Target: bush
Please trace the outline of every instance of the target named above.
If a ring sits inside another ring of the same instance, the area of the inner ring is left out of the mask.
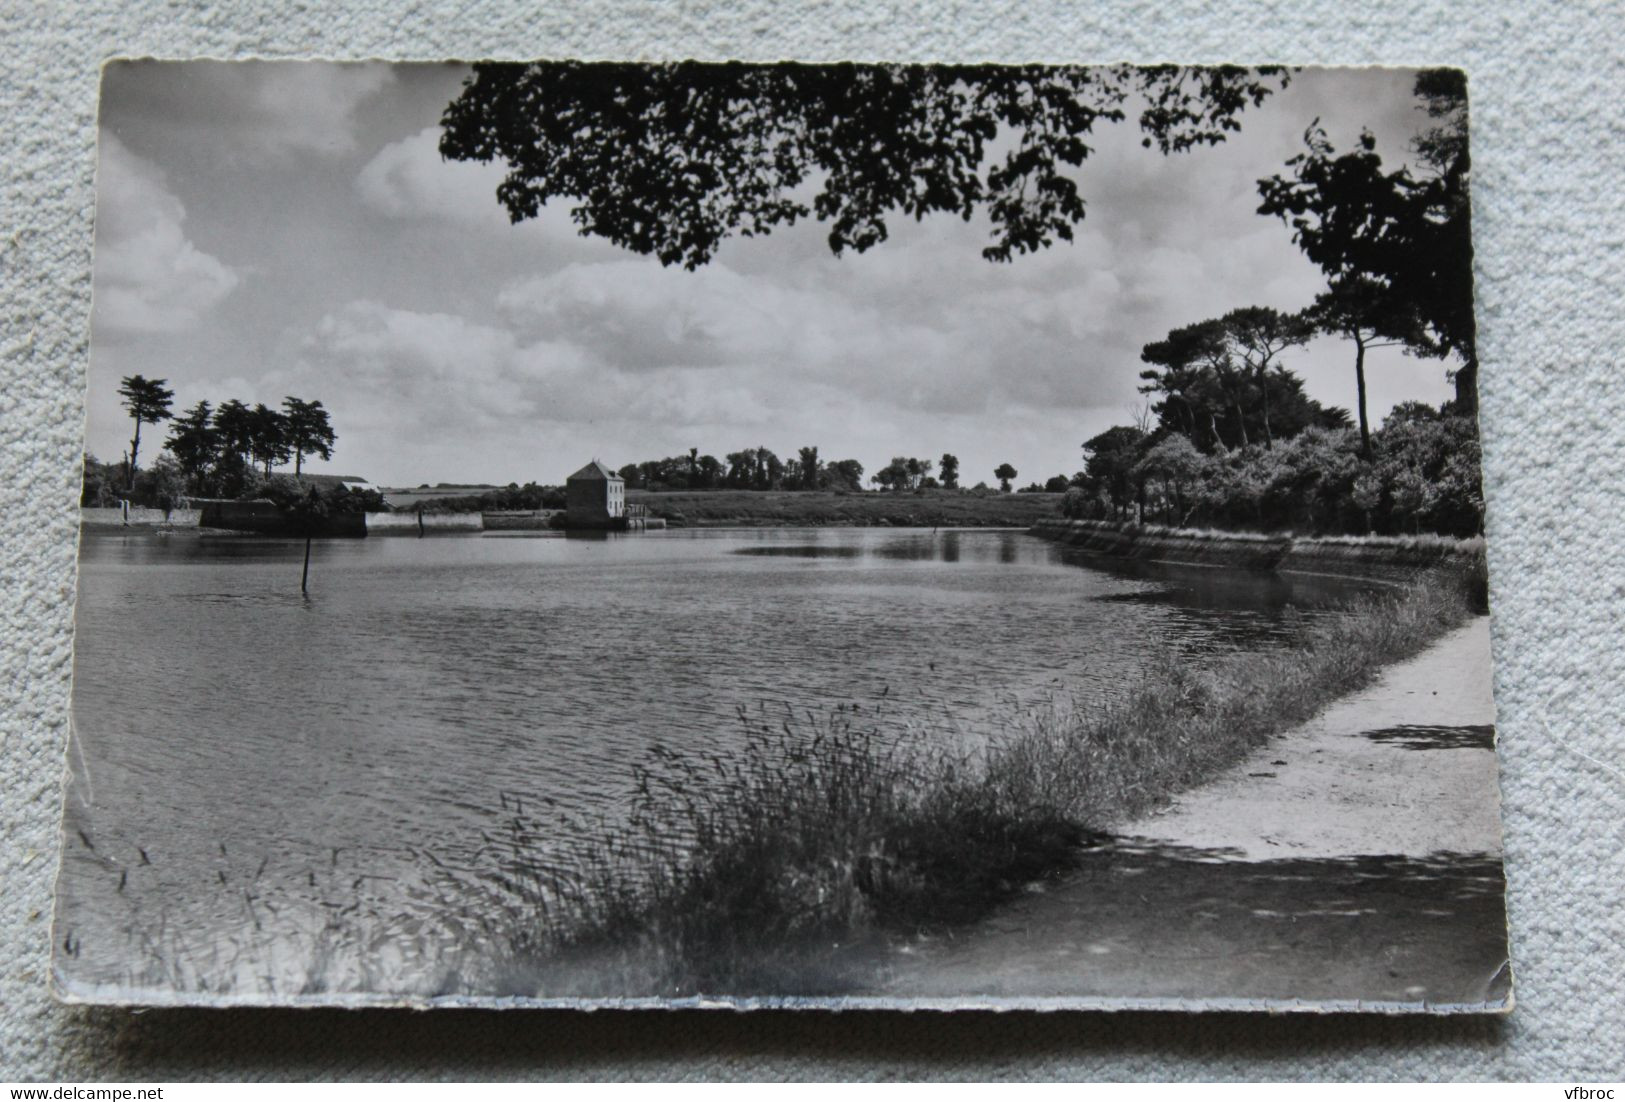
[[[259,479],[245,496],[245,500],[269,500],[285,514],[314,521],[331,516],[350,515],[388,510],[381,493],[374,489],[354,490],[338,484],[324,489],[291,476],[275,475]]]
[[[1362,457],[1359,436],[1351,429],[1312,426],[1267,448],[1261,444],[1204,454],[1179,432],[1142,437],[1135,430],[1109,431],[1089,443],[1097,448],[1080,480],[1082,493],[1062,501],[1062,512],[1069,517],[1099,518],[1131,516],[1131,504],[1139,503],[1146,517],[1169,525],[1335,534],[1418,534],[1424,531],[1465,537],[1482,532],[1483,510],[1477,425],[1474,420],[1410,402],[1397,407],[1372,438],[1373,458]]]

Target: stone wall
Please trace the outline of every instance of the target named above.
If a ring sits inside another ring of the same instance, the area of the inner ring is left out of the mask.
[[[154,526],[167,521],[163,510],[154,508],[131,506],[127,518],[119,507],[81,507],[81,525],[92,527],[120,527],[126,525]],[[167,522],[175,528],[198,527],[201,510],[176,508],[170,511]]]
[[[1402,578],[1420,569],[1454,567],[1481,579],[1484,569],[1484,545],[1481,539],[1463,540],[1432,536],[1406,537],[1322,537],[1187,530],[1157,526],[1056,518],[1038,522],[1029,532],[1093,554],[1178,564],[1228,567],[1270,571]]]
[[[485,527],[481,513],[475,512],[451,513],[370,512],[365,514],[366,533],[370,535],[410,535],[481,531]]]

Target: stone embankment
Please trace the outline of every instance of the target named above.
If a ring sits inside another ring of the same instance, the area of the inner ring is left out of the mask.
[[[449,513],[370,512],[365,515],[365,527],[367,535],[414,535],[459,532],[479,532],[486,527],[480,512]]]
[[[166,515],[162,510],[143,507],[85,507],[81,509],[81,525],[94,529],[136,528],[206,529],[272,536],[291,535],[288,518],[270,501],[212,502],[201,508],[173,509]],[[359,537],[369,535],[413,535],[447,533],[480,532],[486,527],[479,512],[427,514],[374,512],[363,514],[349,514],[328,518],[319,534],[323,536]]]
[[[136,526],[150,527],[167,524],[175,528],[196,528],[199,524],[201,510],[194,508],[178,508],[170,510],[167,514],[162,509],[134,506],[127,509],[115,507],[84,507],[80,510],[82,526],[97,528]]]
[[[1212,531],[1058,518],[1041,520],[1029,529],[1030,533],[1091,554],[1182,565],[1226,567],[1264,571],[1402,578],[1430,569],[1460,570],[1464,576],[1482,581],[1484,574],[1484,545],[1482,539],[1458,539],[1434,536],[1402,537],[1318,537]]]

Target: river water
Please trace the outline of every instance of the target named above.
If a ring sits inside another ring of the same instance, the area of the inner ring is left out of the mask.
[[[1119,692],[1155,653],[1282,646],[1300,621],[1348,595],[1354,583],[1148,566],[1104,566],[1021,532],[860,529],[670,531],[592,539],[526,534],[315,542],[308,597],[299,588],[303,544],[294,541],[88,532],[82,540],[74,659],[72,775],[57,914],[58,978],[71,990],[262,994],[336,987],[419,992],[438,981],[414,975],[407,943],[424,927],[424,861],[467,864],[521,805],[565,816],[615,818],[653,747],[725,754],[743,738],[738,709],[827,710],[836,703],[883,704],[890,721],[975,740],[1046,701]],[[352,949],[341,978],[312,978],[310,930],[357,907],[376,918],[377,937]]]

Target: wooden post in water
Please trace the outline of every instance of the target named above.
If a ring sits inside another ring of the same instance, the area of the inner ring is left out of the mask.
[[[416,511],[420,539],[425,534],[425,524],[421,504]]]
[[[307,535],[304,554],[304,559],[301,586],[301,590],[302,594],[308,594],[308,574],[310,561],[311,541],[311,537]]]

